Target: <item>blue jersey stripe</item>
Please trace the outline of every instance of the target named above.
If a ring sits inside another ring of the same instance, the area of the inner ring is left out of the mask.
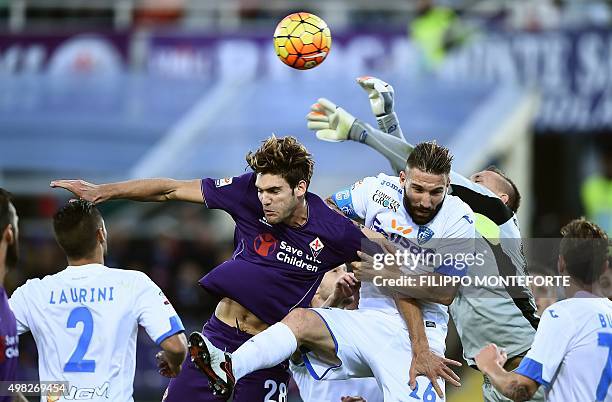
[[[169,318],[170,326],[171,326],[170,330],[158,337],[155,341],[156,344],[159,345],[166,339],[171,336],[175,334],[180,332],[184,332],[184,327],[179,317],[177,316],[173,316]]]
[[[515,373],[522,375],[531,379],[549,388],[550,384],[542,378],[543,365],[535,360],[526,357],[522,359],[522,360],[519,366],[515,371]]]

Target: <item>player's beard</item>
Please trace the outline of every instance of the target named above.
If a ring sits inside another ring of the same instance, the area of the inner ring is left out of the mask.
[[[424,208],[417,206],[412,206],[411,202],[406,193],[405,192],[403,199],[404,206],[410,216],[416,225],[424,225],[430,222],[437,214],[443,205],[443,201],[435,208]]]
[[[7,252],[5,260],[6,266],[9,268],[15,268],[17,264],[19,256],[19,246],[18,241],[16,238],[15,241],[7,248]]]

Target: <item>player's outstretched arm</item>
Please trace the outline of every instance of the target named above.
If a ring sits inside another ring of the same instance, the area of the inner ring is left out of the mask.
[[[527,401],[531,399],[536,392],[539,386],[537,382],[520,374],[512,372],[507,372],[503,367],[507,359],[506,353],[498,348],[495,344],[490,344],[482,349],[475,358],[476,363],[480,371],[491,379],[492,384],[505,396],[510,399],[517,402]]]
[[[389,160],[396,172],[404,169],[407,157],[414,147],[401,139],[376,129],[355,117],[326,98],[319,98],[317,103],[311,106],[311,112],[307,115],[308,129],[315,131],[318,139],[333,142],[351,140],[363,143],[375,149]]]
[[[415,299],[405,298],[394,296],[395,303],[397,308],[407,325],[413,354],[410,370],[409,386],[414,390],[416,386],[416,379],[417,375],[425,375],[431,382],[436,392],[440,398],[444,398],[444,394],[437,381],[439,377],[458,387],[461,386],[458,375],[448,366],[452,365],[461,367],[461,363],[435,354],[431,351],[425,331],[423,317],[419,303]]]
[[[150,201],[159,202],[173,200],[178,200],[199,203],[204,203],[204,199],[201,190],[201,182],[199,179],[193,180],[178,180],[163,178],[157,178],[153,179],[142,179],[104,184],[95,184],[80,180],[54,180],[49,185],[54,188],[63,188],[71,192],[78,197],[95,203],[99,203],[107,200],[116,199],[127,199],[139,201]]]
[[[170,378],[175,377],[180,373],[181,367],[187,353],[187,341],[184,333],[179,333],[169,337],[161,342],[160,346],[163,350],[157,353],[156,357],[158,361],[158,365],[160,374]]]

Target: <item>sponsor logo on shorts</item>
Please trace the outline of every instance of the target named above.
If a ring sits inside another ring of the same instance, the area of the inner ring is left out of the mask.
[[[109,390],[110,386],[109,382],[105,382],[105,383],[99,386],[90,387],[86,388],[78,388],[72,385],[69,390],[65,391],[63,394],[64,399],[73,400],[88,400],[104,398],[108,399],[109,395]]]

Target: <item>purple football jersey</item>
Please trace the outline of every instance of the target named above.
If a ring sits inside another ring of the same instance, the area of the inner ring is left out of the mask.
[[[200,280],[200,285],[218,296],[231,298],[245,307],[263,321],[270,324],[280,321],[292,308],[308,306],[325,273],[343,263],[357,260],[356,251],[360,249],[363,233],[347,219],[329,208],[321,198],[311,192],[305,193],[308,209],[308,220],[302,227],[291,227],[281,223],[273,225],[266,222],[255,184],[256,174],[248,173],[241,176],[224,179],[202,179],[202,191],[208,208],[222,209],[232,216],[236,224],[234,237],[235,248],[233,258],[218,266]]]
[[[16,379],[18,360],[18,340],[16,319],[13,313],[10,309],[6,293],[4,288],[0,287],[0,381],[15,381]],[[12,396],[0,396],[0,402],[8,402],[12,400]]]

